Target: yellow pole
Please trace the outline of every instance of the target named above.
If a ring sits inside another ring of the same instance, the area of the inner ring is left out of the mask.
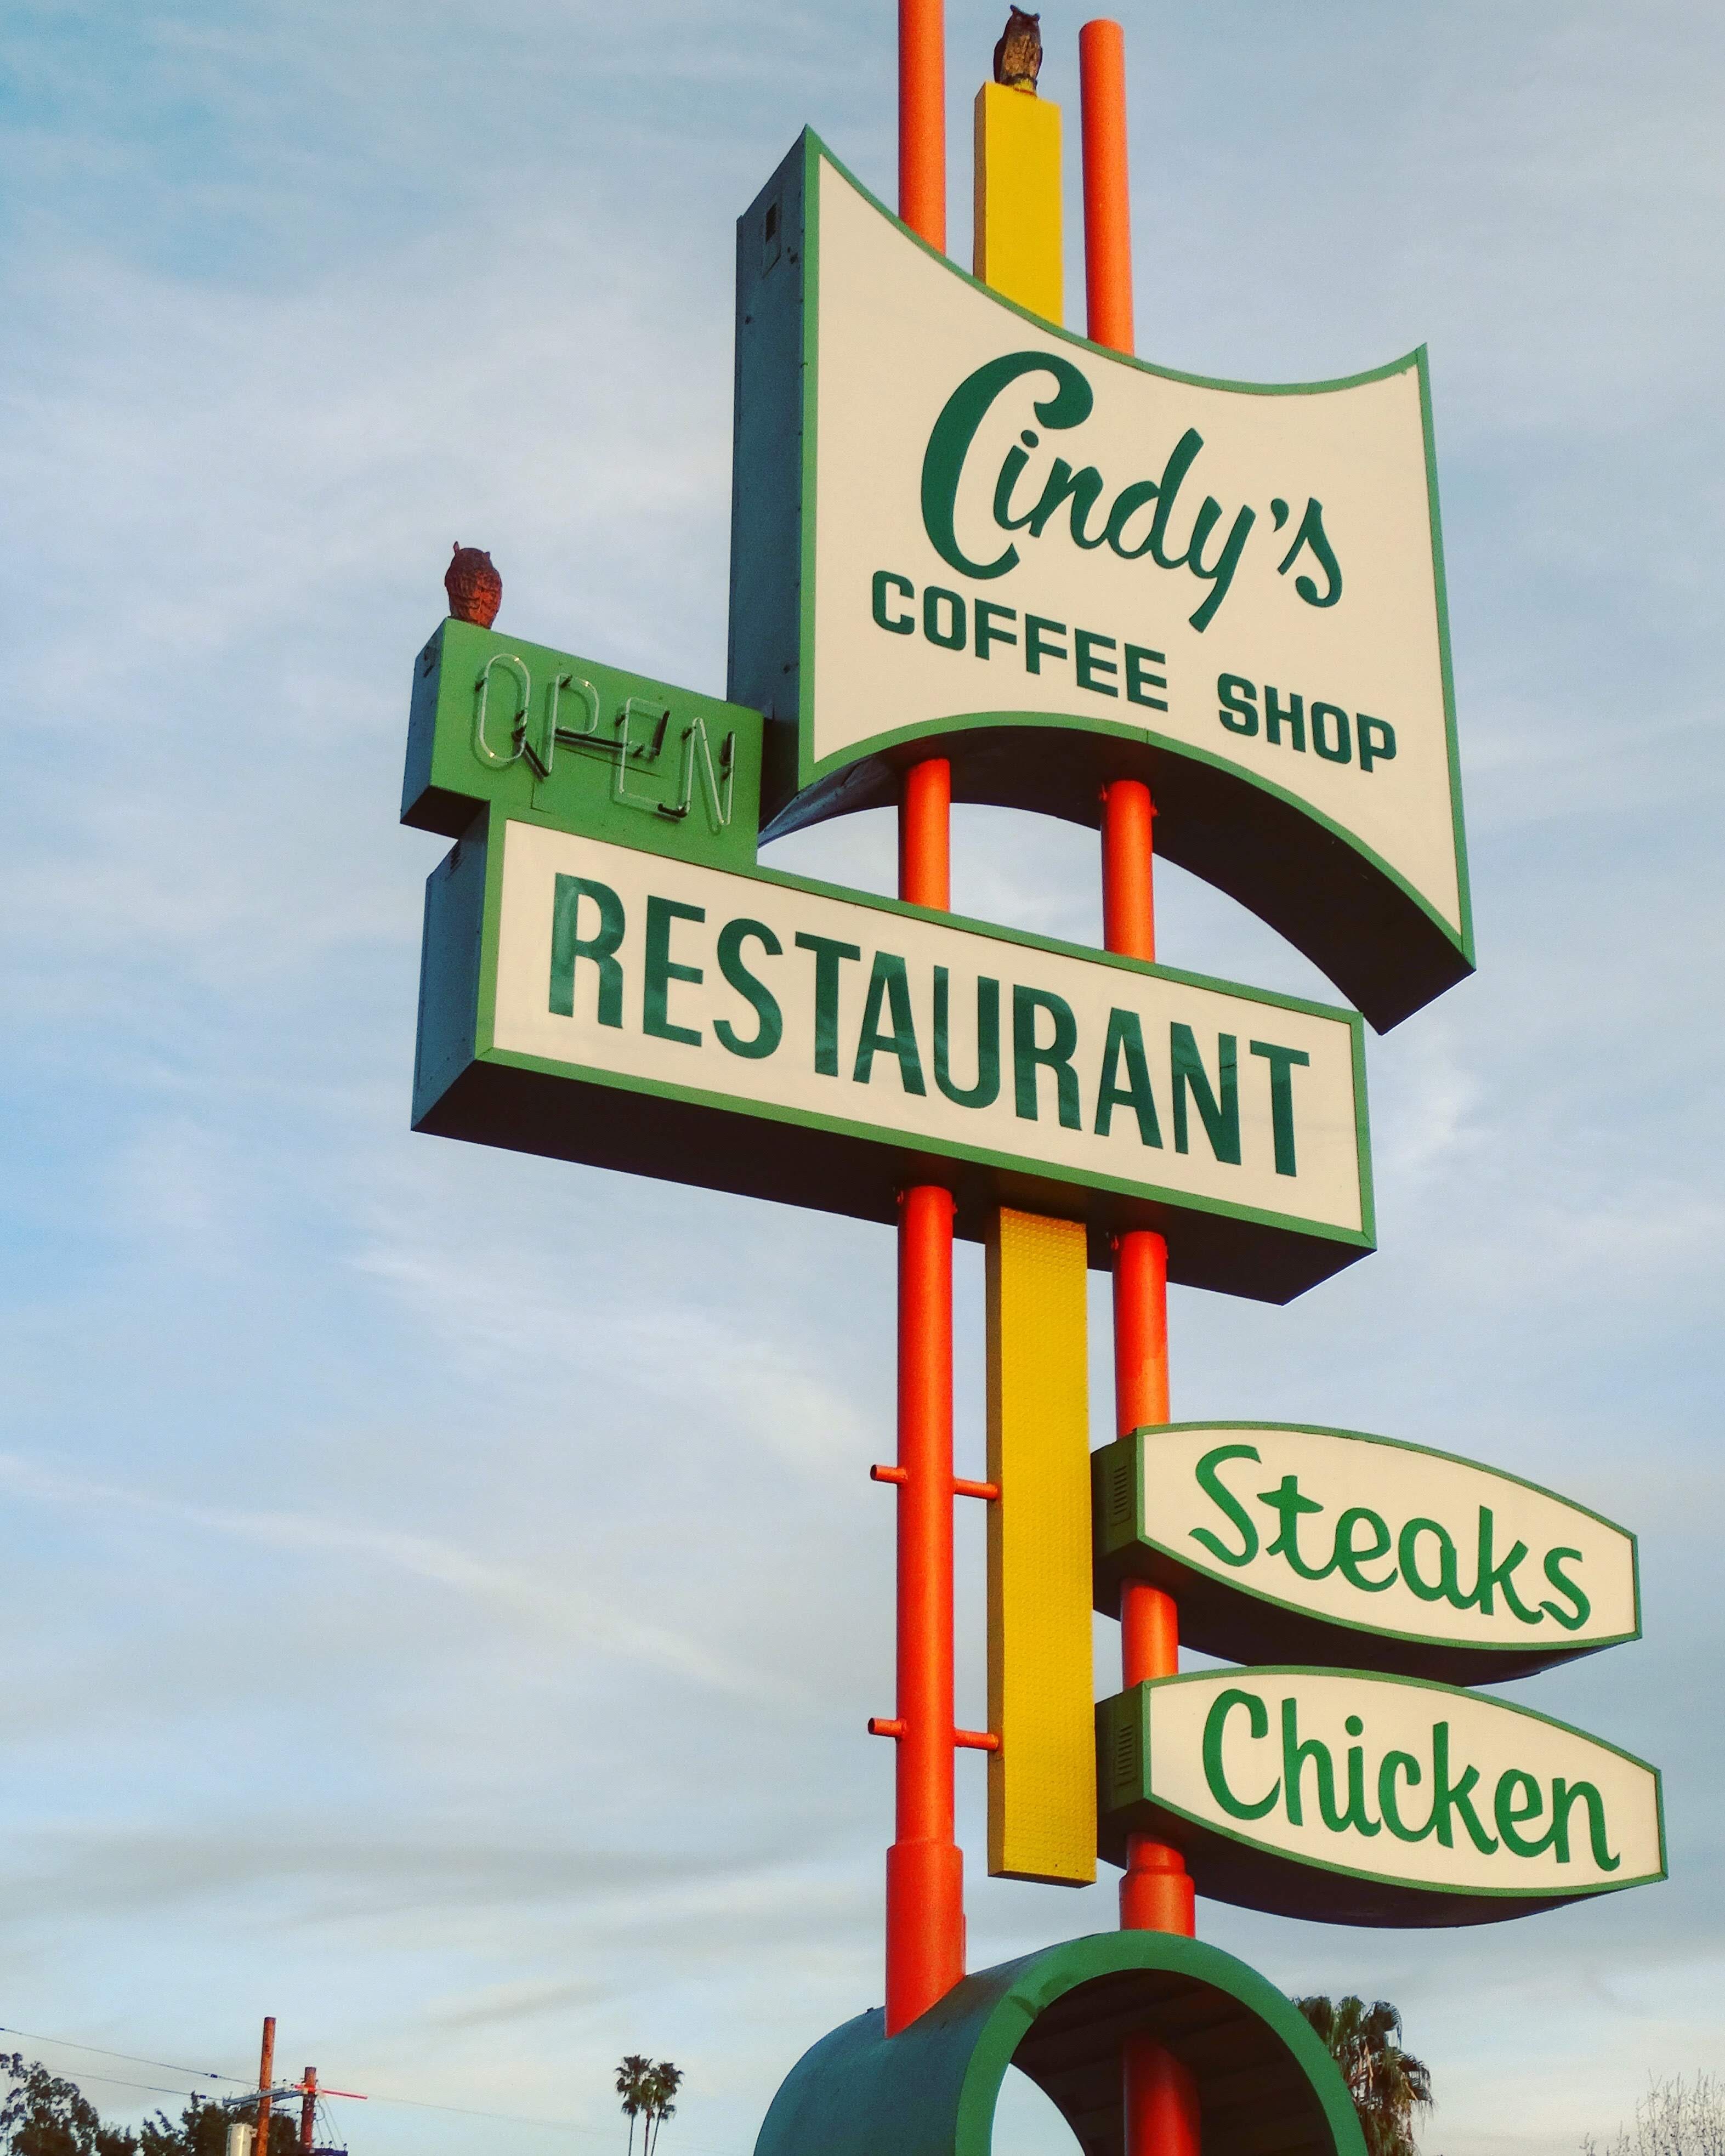
[[[1060,323],[1064,314],[1060,107],[1034,94],[990,82],[980,87],[974,106],[974,274],[994,290],[1049,321]]]
[[[1000,1740],[988,1764],[989,1874],[1071,1886],[1092,1882],[1097,1869],[1091,1625],[1091,1553],[1086,1326],[1086,1231],[1081,1224],[1003,1209],[994,1217],[987,1245],[988,1477],[999,1491],[988,1507],[989,1730]]]
[[[988,1479],[999,1492],[989,1506],[988,1542],[989,1729],[999,1740],[988,1764],[988,1869],[991,1875],[1074,1886],[1092,1882],[1096,1872],[1086,1332],[1086,1234],[1081,1224],[1003,1208],[993,1222],[987,1250]],[[988,82],[975,102],[975,274],[994,290],[1046,320],[1059,323],[1064,316],[1060,108],[1031,91]]]

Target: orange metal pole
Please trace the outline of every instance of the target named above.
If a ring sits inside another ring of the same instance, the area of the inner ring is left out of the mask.
[[[1095,342],[1129,353],[1134,346],[1123,36],[1117,23],[1101,19],[1082,25],[1080,34],[1088,334]],[[1169,1420],[1166,1241],[1153,1231],[1132,1231],[1117,1239],[1114,1285],[1117,1420],[1120,1434]],[[1142,782],[1122,778],[1103,788],[1101,821],[1104,929],[1106,948],[1153,963],[1156,953],[1153,891],[1153,802]],[[1122,2048],[1125,2156],[1199,2156],[1201,2121],[1195,2084],[1187,2069],[1147,2031],[1130,2034]],[[1121,1926],[1194,1935],[1194,1888],[1178,1851],[1143,1835],[1132,1835],[1120,1892]],[[1146,1583],[1130,1582],[1122,1592],[1122,1681],[1128,1686],[1178,1673],[1178,1609],[1171,1597]]]
[[[897,1687],[895,1840],[886,1856],[886,2029],[890,2036],[917,2018],[963,1978],[965,1947],[962,1854],[955,1840],[954,1774],[952,1260],[953,1198],[943,1187],[920,1184],[901,1193],[899,1240],[898,1378]],[[943,251],[947,242],[943,0],[900,0],[900,215],[926,242]],[[905,772],[899,826],[900,896],[942,911],[950,906],[950,763],[931,757]]]
[[[945,67],[943,0],[899,0],[899,190],[901,218],[930,245],[946,251]]]
[[[1091,341],[1125,352],[1134,349],[1123,35],[1120,23],[1100,18],[1082,25],[1079,37],[1083,151],[1087,328]]]
[[[1155,958],[1153,821],[1154,812],[1148,786],[1137,780],[1122,778],[1102,788],[1101,806],[1104,937],[1106,948],[1149,962]]]
[[[1117,1425],[1122,1435],[1137,1427],[1160,1425],[1169,1419],[1167,1321],[1167,1245],[1160,1234],[1131,1231],[1117,1238],[1114,1283]],[[1128,1836],[1127,1866],[1121,1884],[1121,1927],[1173,1931],[1193,1937],[1195,1915],[1193,1885],[1178,1851],[1140,1834]],[[1122,1589],[1120,1608],[1123,1682],[1127,1686],[1178,1673],[1178,1608],[1170,1595],[1145,1582],[1127,1582]]]
[[[1199,2156],[1199,2108],[1195,2082],[1188,2069],[1164,2047],[1143,2033],[1135,2033],[1127,2036],[1122,2047],[1127,2151],[1158,2156]]]
[[[911,902],[943,911],[950,908],[950,763],[946,758],[929,758],[909,767],[903,776],[899,823],[899,880],[901,897]]]
[[[963,1858],[955,1840],[954,1777],[952,1261],[953,1200],[946,1189],[925,1184],[902,1194],[899,1247],[899,1419],[897,1702],[896,1838],[887,1858],[886,2030],[893,2035],[945,1995],[964,1975]]]

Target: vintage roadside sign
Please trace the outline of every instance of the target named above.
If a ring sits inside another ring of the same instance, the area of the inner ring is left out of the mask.
[[[429,880],[413,1119],[418,1129],[889,1221],[903,1183],[938,1173],[955,1187],[960,1232],[980,1237],[1003,1203],[1086,1222],[1094,1263],[1108,1263],[1107,1235],[1132,1225],[1173,1228],[1174,1276],[1230,1292],[1284,1301],[1373,1247],[1361,1031],[1356,1015],[743,865],[757,732],[745,713],[562,654],[450,624],[420,658],[403,814],[465,834]]]
[[[870,1473],[897,1488],[897,1703],[867,1727],[894,1744],[897,1836],[887,1853],[885,2004],[816,2045],[784,2083],[757,2145],[768,2156],[911,2147],[980,2156],[1009,2061],[1037,2078],[1086,2146],[1204,2145],[1209,2156],[1363,2156],[1359,2123],[1335,2064],[1286,1999],[1193,1938],[1197,1895],[1327,1922],[1426,1927],[1492,1922],[1665,1877],[1660,1776],[1621,1749],[1473,1686],[1520,1677],[1640,1635],[1635,1537],[1553,1492],[1451,1454],[1345,1430],[1255,1422],[1166,1424],[1168,1281],[1281,1303],[1375,1247],[1362,1045],[1465,978],[1474,961],[1425,352],[1342,380],[1271,386],[1193,376],[1133,358],[1121,29],[1082,28],[1087,341],[1063,328],[1061,114],[1037,92],[1035,18],[1013,18],[975,106],[975,279],[945,259],[944,50],[938,6],[900,10],[901,223],[805,133],[738,223],[729,668],[722,700],[493,631],[501,583],[487,555],[458,547],[444,578],[452,612],[416,661],[402,820],[455,842],[427,883],[413,1122],[420,1131],[898,1225],[898,1460]],[[1105,952],[947,911],[952,798],[1101,824]],[[954,1757],[987,1753],[990,1874],[1087,1886],[1101,1855],[1122,1866],[1121,1931],[968,1977]],[[1357,1009],[1266,993],[1153,963],[1157,855],[1235,896],[1307,954]],[[901,901],[762,867],[760,839],[889,803],[899,817]],[[952,1233],[985,1245],[987,1481],[955,1472]],[[987,1506],[988,1726],[961,1728],[953,1691],[952,1506]],[[1112,1271],[1117,1441],[1091,1453],[1087,1269]],[[1123,1691],[1095,1702],[1093,1607],[1120,1619]],[[1235,1666],[1178,1673],[1181,1641]]]
[[[1178,1596],[1185,1642],[1204,1652],[1245,1663],[1303,1659],[1466,1683],[1506,1681],[1640,1635],[1635,1537],[1595,1513],[1517,1477],[1443,1452],[1358,1432],[1262,1423],[1179,1424],[1133,1432],[1092,1455],[1096,1607],[1117,1614],[1123,1581],[1142,1578]]]
[[[922,244],[805,134],[739,224],[730,696],[768,715],[764,807],[769,834],[895,798],[898,765],[935,751],[952,759],[955,795],[1096,821],[1099,782],[1127,775],[1150,781],[1158,809],[1157,850],[1237,896],[1301,947],[1378,1027],[1393,1024],[1471,970],[1472,957],[1426,375],[1423,352],[1348,380],[1276,388],[1178,374],[1086,342],[1012,305]]]
[[[1144,1831],[1185,1851],[1207,1896],[1277,1913],[1363,1925],[1444,1926],[1490,1922],[1661,1879],[1666,1876],[1659,1774],[1628,1753],[1543,1716],[1490,1697],[1390,1676],[1274,1667],[1188,1674],[1138,1686],[1097,1707],[1099,1804],[1103,1851],[1123,1863],[1126,1834]]]

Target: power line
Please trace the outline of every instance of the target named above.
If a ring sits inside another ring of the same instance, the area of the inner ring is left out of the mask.
[[[94,2081],[104,2085],[119,2086],[173,2097],[183,2097],[196,2092],[187,2091],[182,2085],[175,2087],[140,2083],[129,2079],[85,2070],[80,2073],[80,2082]]]
[[[575,2123],[473,2109],[372,2092],[370,2101],[396,2106],[599,2138],[612,2138],[605,2130],[579,2125]],[[211,2081],[230,2082],[249,2090],[252,2085],[243,2077],[157,2061],[69,2040],[39,2035],[0,2025],[0,2035],[10,2034],[36,2044],[67,2048]],[[89,2071],[84,2077],[108,2084],[136,2088],[171,2096],[190,2092],[179,2088],[167,2088]],[[735,2156],[735,2152],[715,2151],[680,2138],[677,2146],[685,2156]]]
[[[218,2073],[213,2071],[186,2067],[176,2062],[162,2061],[123,2053],[110,2049],[37,2034],[0,2025],[0,2034],[10,2034],[35,2043],[43,2043],[72,2049],[206,2079],[230,2082],[244,2087],[250,2085],[242,2077]]]

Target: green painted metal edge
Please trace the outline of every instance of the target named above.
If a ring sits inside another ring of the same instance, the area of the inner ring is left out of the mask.
[[[803,2056],[775,2097],[756,2143],[755,2156],[988,2156],[1000,2088],[1015,2053],[1040,2015],[1065,1995],[1090,1981],[1139,1971],[1173,1973],[1237,2000],[1277,2038],[1316,2097],[1334,2156],[1365,2156],[1363,2137],[1342,2076],[1325,2048],[1291,2001],[1249,1966],[1217,1948],[1169,1933],[1119,1932],[1079,1938],[965,1978],[946,1998],[893,2038],[885,2036],[883,2010],[875,2009],[832,2031]]]

